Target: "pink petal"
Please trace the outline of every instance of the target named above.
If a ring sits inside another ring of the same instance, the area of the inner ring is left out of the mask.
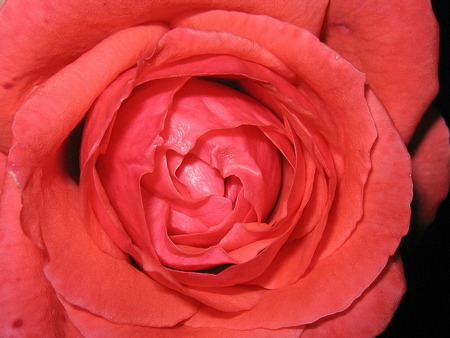
[[[222,264],[232,264],[236,263],[222,248],[215,246],[200,249],[195,252],[190,252],[182,250],[173,243],[168,236],[166,227],[167,221],[166,217],[168,206],[167,201],[151,198],[151,203],[145,206],[150,237],[153,246],[158,255],[158,257],[164,265],[173,269],[190,270],[197,270],[210,268]],[[155,212],[155,217],[151,217],[153,209]]]
[[[111,141],[102,147],[101,151],[105,153],[106,145],[108,150],[100,159],[96,165],[99,173],[99,178],[92,177],[95,161],[99,155],[98,150],[95,157],[90,158],[90,167],[85,167],[82,173],[82,179],[86,176],[88,186],[97,185],[96,191],[92,190],[88,194],[95,204],[94,209],[97,214],[104,213],[101,209],[113,210],[118,216],[122,225],[132,236],[141,248],[146,247],[145,242],[148,237],[143,236],[146,226],[142,205],[140,186],[142,175],[152,167],[154,148],[151,143],[158,142],[158,133],[164,120],[165,105],[161,105],[162,110],[156,109],[147,115],[145,119],[138,114],[143,97],[145,102],[146,94],[145,90],[136,90],[131,96],[120,108],[111,131]],[[170,102],[174,90],[184,83],[185,79],[176,79],[154,84],[160,89],[154,96],[158,102]],[[96,124],[91,125],[89,120],[85,127],[85,133],[89,134],[98,135],[100,130],[96,128]],[[117,227],[113,225],[104,218],[104,224],[111,224],[108,234],[115,232]],[[95,146],[86,142],[83,145],[82,153]],[[108,116],[111,112],[107,110],[104,114],[104,123],[108,123]],[[99,99],[100,109],[108,108]],[[120,239],[123,235],[117,234],[115,241],[124,242]],[[104,196],[103,202],[94,202],[100,196]],[[148,136],[144,142],[140,142],[143,134]],[[128,196],[127,203],[124,203],[123,196]],[[126,130],[133,132],[130,136],[126,134]],[[99,119],[100,114],[94,116]],[[133,149],[132,153],[127,149]],[[121,114],[122,109],[126,112]],[[95,139],[90,137],[86,140]]]
[[[122,103],[131,93],[134,87],[134,82],[136,74],[136,68],[131,68],[124,72],[103,90],[86,118],[85,126],[83,128],[82,144],[80,150],[80,168],[83,169],[89,159],[98,151],[103,152],[108,144],[110,136],[112,125],[115,118],[116,114]]]
[[[326,182],[325,175],[315,175],[314,180],[313,193],[311,198],[307,200],[307,204],[301,206],[300,210],[303,211],[295,222],[296,227],[300,230],[294,229],[294,233],[297,237],[302,231],[309,231],[299,239],[292,239],[283,246],[275,257],[270,266],[262,274],[251,282],[269,289],[277,289],[291,284],[299,280],[299,279],[311,265],[311,261],[322,238],[324,228],[333,226],[333,224],[328,224],[327,220],[331,202],[330,192]],[[293,209],[291,212],[296,213]]]
[[[208,59],[212,56],[233,56],[246,61],[252,61],[259,65],[263,66],[274,71],[278,75],[290,80],[295,79],[295,74],[273,53],[261,46],[257,45],[250,40],[243,38],[238,35],[230,34],[227,30],[210,32],[199,29],[175,28],[166,34],[159,42],[159,50],[148,61],[147,65],[144,64],[144,70],[148,67],[155,68],[166,64],[173,65],[175,69],[177,64],[183,65],[182,61],[191,57],[208,56]],[[216,63],[221,59],[207,60],[213,68],[219,69],[222,74],[229,73],[228,68],[235,68],[234,62],[229,65],[225,63]],[[152,73],[142,75],[142,82],[159,75]],[[177,70],[174,74],[183,74]],[[183,44],[179,44],[178,41],[183,41]]]
[[[179,245],[185,245],[205,247],[216,245],[220,240],[231,228],[236,222],[245,221],[246,217],[252,209],[250,204],[243,196],[242,189],[236,199],[235,205],[228,217],[222,219],[222,221],[215,226],[209,227],[207,231],[195,232],[177,235],[172,235],[171,238],[173,242]]]
[[[110,320],[147,325],[173,325],[195,313],[196,305],[191,300],[178,295],[155,282],[131,266],[129,262],[112,256],[98,249],[86,233],[81,214],[81,194],[68,174],[60,166],[60,145],[81,118],[96,97],[113,78],[132,65],[144,54],[153,49],[155,42],[165,30],[159,27],[137,27],[123,31],[105,40],[94,49],[60,72],[32,94],[17,114],[14,127],[16,145],[10,152],[9,160],[22,190],[24,206],[22,213],[23,226],[37,242],[43,241],[51,261],[45,268],[46,275],[59,295],[68,301],[87,310],[104,316]],[[177,311],[169,316],[159,302],[163,300],[165,305],[171,298]],[[86,289],[85,284],[102,286],[103,293],[98,293],[96,289]],[[116,58],[107,58],[112,52]],[[142,295],[148,295],[149,299],[145,301]],[[142,40],[146,40],[148,44],[142,46]],[[135,306],[142,301],[144,306]],[[160,292],[161,299],[155,296]],[[117,307],[117,301],[122,305]],[[48,201],[54,202],[49,206]],[[132,288],[125,292],[127,287]]]

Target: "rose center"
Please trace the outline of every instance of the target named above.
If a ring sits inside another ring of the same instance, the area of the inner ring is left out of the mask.
[[[224,181],[220,173],[216,168],[212,168],[206,163],[192,154],[188,154],[184,159],[181,166],[176,170],[176,175],[179,180],[187,189],[191,198],[198,199],[212,195],[224,196]]]

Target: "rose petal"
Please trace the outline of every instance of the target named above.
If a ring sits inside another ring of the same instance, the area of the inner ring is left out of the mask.
[[[37,174],[41,170],[48,155],[55,152],[69,134],[79,122],[92,103],[105,86],[122,71],[134,63],[142,54],[146,54],[153,48],[156,41],[165,30],[159,26],[137,27],[119,33],[105,40],[95,48],[62,71],[33,92],[17,113],[13,129],[16,142],[14,149],[10,151],[9,157],[17,177],[20,187],[25,187],[28,176],[32,173]],[[24,223],[23,228],[26,234],[32,237],[34,241],[40,242],[40,226]],[[39,221],[35,216],[35,212],[32,207],[24,209],[24,213],[30,212],[29,220],[33,223]],[[121,55],[114,58],[107,58],[112,52]],[[143,45],[140,39],[146,39],[147,44]],[[51,166],[45,170],[54,170]],[[124,42],[129,44],[124,49]]]
[[[337,203],[339,210],[332,213],[336,225],[330,228],[339,229],[339,236],[335,237],[334,247],[339,246],[353,230],[356,222],[361,216],[362,187],[366,179],[370,161],[367,155],[376,133],[371,126],[370,114],[348,115],[346,125],[341,128],[347,132],[342,134],[342,139],[336,138],[336,132],[337,124],[343,124],[334,120],[340,116],[351,107],[352,111],[367,111],[367,107],[363,99],[356,102],[355,98],[361,99],[363,94],[363,75],[357,73],[354,68],[343,60],[339,60],[333,52],[325,48],[309,33],[297,28],[270,18],[238,14],[234,15],[226,13],[221,15],[219,20],[210,20],[211,13],[201,13],[179,21],[178,25],[203,29],[234,31],[232,33],[256,40],[260,45],[269,49],[291,68],[297,72],[302,80],[298,85],[298,89],[312,102],[310,103],[300,97],[299,101],[309,107],[316,106],[317,109],[309,108],[315,112],[301,115],[319,130],[327,135],[327,142],[333,142],[336,148],[331,151],[334,163],[338,166],[340,172],[338,181],[342,190],[337,196],[343,199],[344,203]],[[283,33],[271,39],[266,39],[267,32],[273,32],[266,27],[272,27],[277,25]],[[335,86],[329,75],[331,71],[342,72],[342,76],[338,77],[340,86]],[[227,24],[227,15],[241,25],[241,30],[234,29]],[[347,147],[357,144],[360,149],[344,150],[341,142],[345,142]],[[348,194],[352,194],[359,202],[345,203],[349,199]],[[299,94],[290,89],[288,97],[299,97]],[[361,123],[373,131],[368,134],[368,129],[361,133]],[[278,94],[277,98],[284,101],[288,106],[291,102]],[[348,130],[355,130],[351,137],[346,137]],[[350,152],[356,156],[350,158],[343,155]],[[311,150],[319,158],[320,150]],[[258,31],[251,30],[250,26],[260,27]],[[311,59],[315,59],[314,68],[309,64]],[[196,32],[186,31],[185,34],[196,35]],[[195,45],[194,49],[198,52],[201,46]],[[325,112],[322,117],[317,111],[323,110]],[[332,246],[328,246],[327,252],[332,252]],[[302,140],[306,142],[306,132],[302,131],[305,136]],[[264,29],[265,35],[257,34]],[[182,46],[183,52],[190,47]],[[177,44],[172,44],[171,49],[175,49]],[[359,122],[355,122],[355,118],[361,118]],[[327,145],[322,145],[322,149],[326,149]],[[293,46],[291,41],[298,41]],[[205,52],[209,48],[204,46]],[[354,73],[354,77],[347,76]],[[232,40],[232,35],[227,37]],[[352,168],[351,173],[347,168]]]
[[[45,268],[46,275],[57,292],[68,302],[114,322],[156,327],[176,325],[180,321],[189,317],[196,311],[196,304],[190,299],[162,286],[135,268],[126,260],[113,258],[98,249],[87,235],[79,215],[79,202],[74,204],[73,201],[79,201],[79,191],[73,186],[57,177],[52,176],[52,188],[42,187],[39,193],[46,200],[54,201],[52,209],[46,208],[42,212],[42,217],[46,220],[47,224],[42,230],[50,261]],[[101,285],[101,288],[86,288],[86,285]]]
[[[280,176],[281,168],[279,152],[263,133],[257,128],[250,126],[241,126],[237,128],[220,131],[213,131],[206,134],[199,141],[203,141],[200,145],[192,150],[205,161],[210,161],[211,165],[219,170],[224,177],[234,176],[238,178],[243,186],[242,190],[245,198],[250,202],[257,215],[259,221],[264,221],[272,209],[278,196],[281,178]],[[248,119],[247,124],[256,123]],[[266,161],[269,157],[272,161]],[[226,112],[222,115],[226,116]]]
[[[96,97],[112,79],[142,56],[152,50],[155,42],[165,30],[157,26],[131,28],[105,40],[94,49],[66,68],[33,93],[17,114],[14,127],[16,145],[10,153],[11,166],[23,191],[24,208],[22,214],[23,226],[28,229],[33,239],[40,242],[41,236],[51,261],[45,268],[46,275],[61,296],[77,305],[116,321],[156,326],[173,325],[195,313],[196,304],[191,300],[178,295],[155,282],[131,266],[128,261],[110,256],[93,245],[82,224],[80,192],[69,175],[62,171],[58,147],[78,122]],[[171,309],[170,317],[160,302],[166,304],[171,298],[177,311],[175,316]],[[103,293],[94,288],[86,289],[85,285],[102,285]],[[127,293],[117,293],[117,289],[124,291],[129,288]],[[144,306],[136,306],[141,300]],[[113,53],[115,58],[107,58]],[[145,294],[150,298],[144,301]],[[142,40],[148,41],[143,46]],[[117,307],[117,301],[122,305]],[[49,206],[48,201],[54,202]]]
[[[131,255],[129,243],[130,239],[125,233],[125,223],[127,227],[126,231],[135,239],[135,243],[142,248],[146,247],[145,243],[149,238],[148,231],[146,231],[140,187],[140,178],[152,165],[154,148],[152,142],[158,143],[158,133],[164,120],[165,104],[161,106],[162,110],[154,109],[144,119],[137,114],[146,97],[145,91],[135,90],[129,99],[123,103],[119,110],[125,110],[126,113],[118,114],[110,128],[110,134],[98,144],[97,139],[102,137],[102,130],[104,124],[109,124],[115,114],[115,110],[110,110],[109,100],[106,105],[102,102],[109,98],[109,90],[116,86],[115,82],[105,91],[105,98],[101,97],[97,102],[99,106],[95,106],[85,126],[85,134],[89,135],[83,142],[81,151],[82,159],[88,157],[88,151],[93,154],[84,166],[81,174],[82,185],[90,188],[86,194],[92,204],[97,215],[101,220],[106,231],[123,250]],[[174,91],[187,80],[182,78],[174,79],[155,83],[159,91],[154,94],[158,102],[170,102]],[[133,152],[126,151],[119,155],[112,151],[118,147],[118,142],[127,150],[133,148]],[[134,131],[130,137],[124,137],[124,126],[128,126]],[[112,184],[113,189],[109,188],[110,177],[113,172],[115,179]],[[100,152],[104,153],[109,148],[108,154],[104,155],[96,162]],[[145,142],[140,142],[142,133],[147,136]],[[122,196],[128,196],[127,203],[122,203]],[[149,160],[139,165],[143,158]],[[107,219],[111,217],[116,219],[112,222]],[[97,169],[100,177],[96,177]],[[113,158],[106,156],[113,154]],[[104,167],[108,169],[103,172]],[[111,135],[115,136],[110,140]]]
[[[116,114],[122,103],[131,93],[134,87],[134,82],[136,75],[136,68],[132,68],[122,73],[118,77],[102,91],[100,97],[97,98],[94,106],[86,118],[86,122],[83,129],[82,141],[79,163],[81,171],[87,162],[95,153],[99,151],[103,153],[109,141],[111,130],[111,126],[115,118]]]
[[[207,231],[199,232],[195,232],[178,235],[172,235],[171,237],[172,241],[178,245],[185,245],[203,247],[212,246],[218,244],[220,240],[231,228],[236,222],[245,221],[248,219],[254,219],[257,217],[249,214],[251,210],[251,205],[243,196],[242,189],[236,198],[236,202],[234,208],[228,216],[215,226],[209,227]]]
[[[59,146],[82,118],[93,102],[106,86],[124,70],[136,63],[139,58],[153,50],[157,40],[166,30],[160,26],[148,26],[146,27],[136,27],[123,31],[111,36],[75,62],[65,68],[36,90],[19,109],[13,128],[15,138],[17,142],[16,149],[9,157],[13,157],[15,153],[23,152],[17,158],[17,162],[27,163],[28,166],[35,163],[42,162],[47,154]],[[114,54],[115,58],[108,58],[110,54]],[[142,44],[142,40],[146,41],[146,44]]]
[[[149,60],[149,64],[152,68],[167,64],[177,63],[192,56],[196,57],[204,55],[213,56],[226,55],[230,55],[246,61],[253,61],[256,63],[272,70],[277,74],[289,80],[295,80],[295,74],[273,53],[249,40],[236,35],[230,34],[226,31],[216,31],[208,32],[196,29],[194,30],[187,28],[176,28],[167,33],[160,41],[158,51]],[[226,73],[230,65],[220,64],[222,72]],[[207,62],[215,66],[214,62],[220,59],[212,59]],[[147,81],[149,78],[144,75],[141,81]],[[152,77],[155,75],[149,72],[148,76]],[[176,43],[183,40],[183,44]]]
[[[402,263],[400,257],[396,256],[391,259],[388,264],[380,275],[368,289],[347,309],[344,312],[326,317],[313,324],[307,326],[301,337],[374,337],[383,332],[387,326],[399,304],[400,300],[406,289],[403,273]],[[362,325],[353,325],[358,322]]]
[[[224,194],[224,180],[217,169],[211,168],[208,164],[194,156],[189,154],[185,158],[181,167],[177,170],[179,179],[187,188],[190,194],[193,199],[199,199],[208,196],[214,195],[223,196]]]
[[[308,97],[314,98],[315,93],[320,93],[320,99],[314,99],[314,103],[319,107],[324,107],[334,110],[334,114],[329,113],[316,121],[314,119],[316,114],[305,115],[324,133],[328,130],[330,141],[338,141],[335,137],[336,124],[343,121],[336,122],[328,117],[342,115],[342,111],[347,111],[347,107],[352,107],[353,111],[357,105],[359,111],[367,111],[363,94],[363,78],[350,66],[344,62],[336,60],[335,55],[327,50],[307,33],[294,27],[277,22],[277,24],[283,26],[284,32],[283,36],[291,37],[295,36],[295,40],[304,42],[296,47],[300,49],[295,55],[304,57],[304,61],[297,56],[294,60],[291,55],[282,54],[283,60],[288,62],[290,67],[294,67],[302,75],[305,82],[314,88],[314,93],[306,84],[300,85],[301,91],[308,91]],[[343,129],[355,130],[356,134],[347,140],[348,149],[344,152],[339,142],[335,145],[344,153],[355,154],[354,157],[345,157],[348,163],[344,164],[338,156],[334,159],[340,166],[341,175],[343,175],[343,168],[354,168],[353,172],[349,171],[341,181],[341,189],[345,189],[338,195],[348,202],[348,194],[354,194],[354,198],[359,200],[359,203],[337,203],[340,207],[340,212],[346,215],[350,215],[354,221],[349,221],[349,217],[341,217],[335,216],[335,220],[340,224],[335,228],[340,229],[340,234],[332,246],[328,245],[328,252],[332,252],[331,246],[338,247],[352,231],[361,213],[360,203],[362,199],[361,190],[366,178],[369,160],[367,155],[374,137],[373,133],[360,133],[361,123],[366,124],[369,130],[373,130],[371,126],[370,114],[357,116],[365,121],[355,123],[355,115],[348,116],[347,124]],[[346,74],[341,78],[349,82],[340,81],[340,87],[324,88],[333,82],[328,80],[330,67],[337,72],[342,71]],[[313,70],[308,67],[301,67],[302,62],[307,62],[312,56],[308,55],[301,48],[308,45],[306,49],[318,62],[318,55],[323,55],[323,67],[318,67]],[[254,21],[261,20],[263,24],[270,25],[272,19],[268,18],[253,17]],[[356,97],[360,99],[359,103],[342,101],[342,98],[349,98]],[[225,275],[234,271],[233,267],[221,273]],[[321,150],[310,149],[315,155],[320,154]],[[354,144],[362,145],[360,149],[352,149]],[[355,88],[360,88],[361,96],[355,93]],[[330,163],[330,158],[324,160],[323,153],[321,161]],[[359,188],[350,188],[351,184],[356,184]],[[299,96],[291,91],[288,96]],[[337,89],[342,90],[342,94],[336,94]],[[349,74],[354,74],[355,78],[350,79]],[[318,236],[312,236],[317,242]],[[355,135],[360,138],[355,142]],[[327,147],[322,143],[322,150]],[[181,275],[177,277],[185,280]],[[259,42],[261,37],[256,36]],[[360,177],[357,181],[354,176]],[[189,34],[197,34],[195,31]],[[327,68],[327,72],[322,71]],[[354,94],[349,96],[349,92]],[[287,99],[285,104],[289,104]],[[301,131],[306,135],[306,131]],[[318,47],[315,49],[311,46]]]
[[[323,230],[325,226],[334,226],[326,223],[327,216],[332,198],[330,198],[330,192],[324,175],[316,174],[312,188],[312,197],[307,200],[307,204],[300,207],[305,209],[295,224],[301,228],[305,227],[308,232],[303,236],[298,239],[293,239],[287,243],[282,247],[269,267],[257,278],[251,281],[268,289],[275,289],[289,285],[297,281],[305,272],[310,266],[312,257],[317,249],[318,244],[322,238]],[[301,229],[295,234],[298,236],[300,232],[305,230]]]
[[[193,328],[180,325],[172,328],[160,328],[146,327],[123,324],[118,325],[68,304],[67,303],[66,307],[70,317],[70,320],[74,322],[84,336],[120,338],[125,337],[144,337],[165,338],[169,336],[192,337],[238,338],[263,338],[267,337],[282,338],[298,338],[302,332],[302,328],[289,328],[278,330],[263,329],[245,330],[234,330],[222,328]]]
[[[0,154],[0,182],[3,181],[2,192],[0,199],[0,222],[1,226],[0,239],[0,282],[2,293],[0,311],[0,326],[2,334],[13,337],[18,336],[39,336],[45,331],[47,335],[70,337],[81,337],[80,333],[69,320],[52,287],[43,274],[42,270],[46,263],[46,258],[41,250],[34,245],[21,229],[20,218],[20,213],[22,206],[20,198],[20,192],[16,184],[14,175],[10,169],[2,180],[5,172],[6,158],[5,154]]]
[[[176,151],[181,154],[186,154],[189,150],[193,148],[196,142],[201,136],[210,131],[221,129],[231,129],[243,125],[269,126],[273,124],[277,126],[281,125],[268,109],[255,100],[241,93],[226,86],[212,82],[198,79],[191,79],[177,94],[174,101],[173,112],[169,114],[166,128],[162,136],[166,141],[166,146]]]
[[[144,205],[146,212],[149,232],[151,242],[155,250],[158,254],[158,257],[164,265],[174,269],[189,270],[198,270],[210,268],[222,264],[234,264],[236,263],[221,247],[215,246],[200,249],[193,251],[182,250],[171,241],[168,235],[166,226],[167,220],[168,205],[166,201],[154,198],[151,198],[148,205]],[[156,217],[150,217],[154,215]]]
[[[421,0],[412,2],[408,0],[401,0],[393,2],[374,0],[364,1],[358,0],[346,1],[330,1],[323,33],[323,41],[347,59],[356,67],[367,74],[368,82],[387,109],[404,141],[408,143],[423,114],[438,91],[437,73],[438,53],[438,26],[432,10],[431,1]]]
[[[235,265],[230,266],[216,274],[210,274],[206,273],[202,274],[175,270],[172,273],[180,283],[195,287],[228,287],[247,282],[259,276],[267,267],[274,258],[274,257],[289,235],[289,229],[285,231],[286,226],[280,226],[281,230],[274,231],[264,239],[260,240],[261,243],[252,243],[249,248],[252,259],[248,261]],[[292,226],[293,222],[289,218],[284,221]],[[242,255],[249,254],[243,251]],[[256,255],[254,254],[256,250]]]
[[[425,115],[420,125],[409,146],[409,149],[412,155],[412,169],[414,188],[413,211],[413,225],[419,227],[411,230],[420,233],[434,220],[438,206],[444,199],[447,195],[449,189],[450,179],[450,157],[449,130],[442,116],[432,107],[429,112]]]

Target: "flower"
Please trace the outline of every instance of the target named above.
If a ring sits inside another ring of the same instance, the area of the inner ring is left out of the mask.
[[[48,1],[33,3],[18,1],[5,3],[0,12],[0,28],[4,47],[0,53],[3,114],[1,128],[3,187],[1,196],[3,309],[2,330],[11,335],[100,336],[165,336],[177,334],[195,336],[373,336],[384,330],[399,302],[405,287],[397,246],[408,230],[413,173],[419,198],[429,188],[422,188],[424,179],[444,195],[449,187],[428,176],[448,165],[448,131],[439,117],[426,137],[419,139],[415,131],[436,91],[437,27],[428,1],[399,1],[394,5],[380,1],[317,1],[312,5],[302,1],[289,1],[281,6],[269,2],[175,1],[158,2],[94,1],[58,4]],[[406,145],[413,139],[419,149],[411,165]],[[423,219],[427,222],[440,200],[424,206]],[[438,155],[447,161],[431,165]]]

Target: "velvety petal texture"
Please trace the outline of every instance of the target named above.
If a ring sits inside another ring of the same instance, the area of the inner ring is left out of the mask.
[[[241,337],[376,336],[385,329],[405,290],[401,259],[396,252],[401,239],[408,231],[413,191],[419,223],[428,223],[448,189],[448,175],[440,176],[436,173],[449,169],[448,131],[440,117],[422,119],[423,113],[436,91],[437,27],[428,1],[400,1],[394,5],[379,1],[250,1],[189,0],[128,2],[115,0],[75,2],[8,0],[0,10],[0,67],[0,160],[1,165],[0,230],[1,331],[13,336],[30,335],[109,337],[138,336]],[[439,196],[429,194],[439,186]]]

